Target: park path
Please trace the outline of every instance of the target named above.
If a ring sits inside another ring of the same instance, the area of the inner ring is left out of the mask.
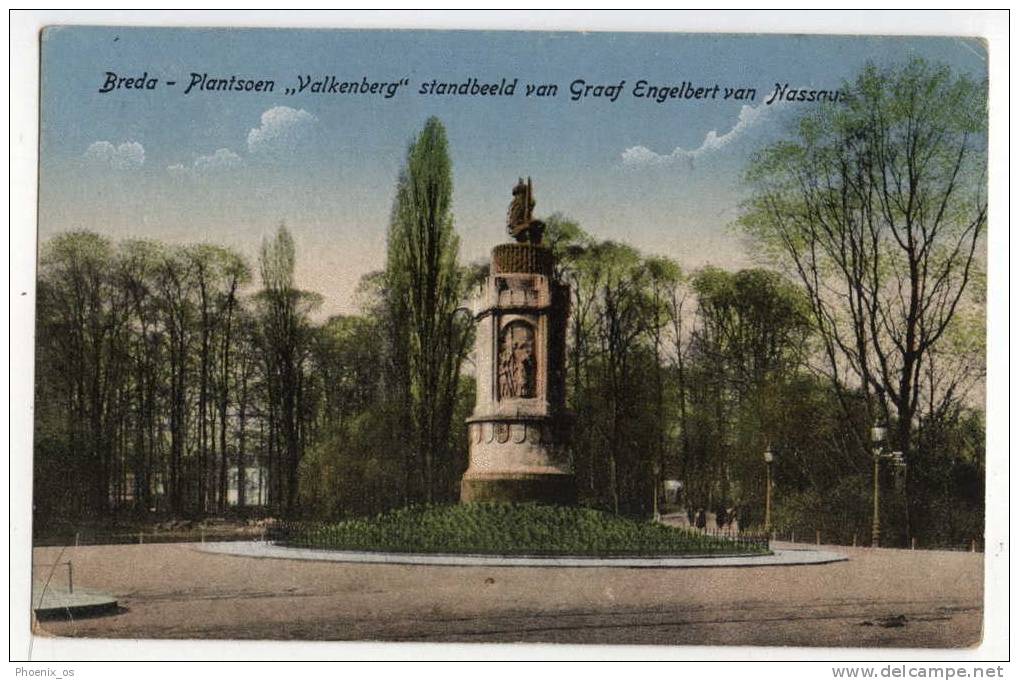
[[[664,569],[451,567],[344,564],[228,556],[199,552],[194,544],[79,546],[64,549],[61,559],[74,561],[75,585],[114,593],[123,607],[119,614],[71,622],[43,622],[44,632],[59,636],[126,638],[170,638],[603,643],[607,644],[958,647],[977,645],[981,637],[983,554],[827,547],[849,555],[850,561],[828,565],[749,568]],[[62,549],[50,546],[33,551],[36,563],[53,563]]]

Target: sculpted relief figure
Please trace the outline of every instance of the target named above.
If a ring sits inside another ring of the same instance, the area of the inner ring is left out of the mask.
[[[534,330],[527,322],[518,321],[511,323],[504,328],[500,345],[498,382],[500,399],[511,398],[534,398],[536,393],[536,367],[534,349]]]

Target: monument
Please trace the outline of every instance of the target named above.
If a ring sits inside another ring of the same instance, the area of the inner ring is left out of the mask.
[[[553,253],[543,242],[545,223],[533,218],[533,188],[530,178],[515,185],[507,219],[507,231],[514,241],[496,246],[492,252],[490,272],[475,300],[474,310],[477,327],[475,353],[477,392],[475,409],[467,421],[469,432],[469,466],[461,481],[461,502],[534,501],[561,504],[576,503],[576,488],[568,445],[571,417],[565,405],[565,348],[567,316],[569,309],[569,287],[555,278]]]

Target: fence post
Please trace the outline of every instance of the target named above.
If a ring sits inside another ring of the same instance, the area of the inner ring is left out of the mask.
[[[200,529],[200,539],[201,543],[205,544],[205,529],[204,527]]]
[[[143,534],[140,530],[138,534],[138,541],[139,545],[143,544]]]
[[[821,532],[819,529],[815,531],[816,537],[816,545],[820,545],[821,543]]]
[[[71,561],[67,561],[68,571],[69,593],[73,593],[73,569]]]
[[[855,547],[857,546],[857,533],[854,532],[852,538],[852,546]]]
[[[915,550],[916,548],[916,538],[914,537],[912,538],[911,539],[911,550]]]
[[[970,543],[970,552],[976,552],[976,540],[972,539]]]
[[[793,531],[791,531],[791,540],[790,538],[791,543],[795,543],[795,532]]]
[[[75,547],[79,547],[80,537],[80,532],[76,532],[75,535]]]

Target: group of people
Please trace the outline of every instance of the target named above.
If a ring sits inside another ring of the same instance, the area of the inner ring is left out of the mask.
[[[738,518],[739,514],[737,507],[719,507],[714,514],[714,527],[709,527],[709,514],[704,508],[692,509],[688,509],[687,514],[691,526],[703,530],[714,529],[737,532],[739,528]]]

